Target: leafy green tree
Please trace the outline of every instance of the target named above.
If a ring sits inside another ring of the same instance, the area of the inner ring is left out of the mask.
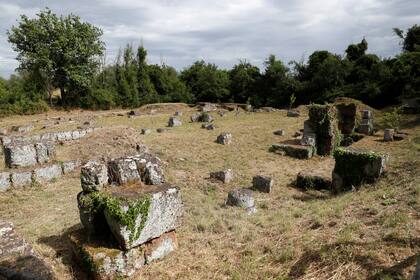
[[[137,80],[140,103],[143,104],[159,102],[159,98],[151,80],[148,71],[148,67],[146,59],[147,57],[147,52],[145,48],[141,45],[137,51]]]
[[[420,28],[417,24],[408,29],[408,30],[404,36],[404,31],[398,28],[393,29],[395,34],[400,37],[403,41],[403,50],[407,52],[419,52],[420,50]]]
[[[191,93],[187,90],[186,85],[181,81],[177,72],[173,67],[168,66],[164,64],[163,66],[155,65],[149,65],[148,72],[151,80],[159,96],[160,102],[182,102],[189,103],[193,101],[193,97]]]
[[[231,101],[229,89],[229,75],[227,71],[218,69],[218,67],[214,64],[206,63],[202,60],[196,62],[188,68],[183,70],[181,73],[181,80],[185,82],[189,90],[193,95],[197,101],[216,102]]]
[[[354,61],[363,56],[368,48],[368,45],[367,41],[363,38],[361,42],[358,44],[353,44],[349,45],[345,52],[346,52],[347,56],[347,57],[350,61]]]
[[[244,60],[239,62],[240,63],[233,66],[229,73],[230,77],[230,84],[229,88],[234,102],[241,103],[245,103],[249,100],[256,94],[257,90],[257,83],[261,77],[260,71],[258,67],[254,66],[248,62]]]
[[[59,17],[47,8],[38,13],[36,18],[30,19],[24,15],[21,16],[19,24],[11,28],[8,32],[8,40],[12,44],[13,48],[18,54],[17,58],[20,63],[19,69],[27,71],[37,76],[51,95],[51,91],[55,88],[59,88],[61,92],[62,103],[65,105],[72,105],[77,101],[79,96],[75,96],[82,89],[87,89],[90,85],[91,80],[98,66],[98,62],[97,58],[103,53],[104,48],[104,44],[100,39],[102,32],[100,29],[86,22],[82,22],[80,18],[72,14]]]

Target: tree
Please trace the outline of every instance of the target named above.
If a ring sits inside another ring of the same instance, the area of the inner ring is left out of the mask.
[[[26,70],[39,77],[44,84],[51,95],[51,91],[55,88],[61,89],[61,97],[64,105],[73,105],[79,96],[74,96],[74,92],[80,92],[80,89],[87,89],[96,70],[98,65],[98,56],[102,55],[104,48],[104,44],[100,39],[102,32],[100,29],[86,22],[82,22],[80,18],[72,14],[59,17],[47,8],[37,14],[37,18],[31,19],[24,15],[21,16],[18,26],[14,26],[7,32],[9,41],[18,54],[17,58],[20,63],[19,70]]]
[[[404,31],[398,28],[394,28],[393,30],[395,34],[403,40],[402,44],[403,46],[403,50],[407,52],[415,52],[413,51],[419,52],[420,50],[420,28],[417,24],[410,27],[405,35],[404,36]]]
[[[257,87],[256,89],[257,83],[261,76],[260,71],[258,67],[254,66],[245,60],[243,62],[242,60],[232,68],[229,73],[230,77],[230,92],[234,101],[238,103],[245,103],[253,97],[256,93]]]
[[[346,52],[347,56],[347,57],[350,61],[354,61],[363,56],[368,48],[368,45],[367,41],[363,38],[361,42],[358,44],[353,44],[349,45],[345,52]]]
[[[147,52],[146,50],[142,45],[138,47],[137,54],[137,77],[138,91],[139,97],[141,104],[145,104],[149,103],[158,102],[158,98],[157,93],[149,77],[147,61],[146,62]]]
[[[185,82],[189,90],[198,101],[209,102],[217,102],[230,101],[229,90],[229,75],[227,71],[218,69],[218,68],[215,64],[207,63],[207,64],[202,60],[196,62],[188,68],[183,70],[181,74],[181,80]]]

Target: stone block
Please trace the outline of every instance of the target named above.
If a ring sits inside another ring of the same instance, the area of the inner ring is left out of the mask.
[[[175,231],[172,231],[165,233],[158,237],[144,244],[145,250],[145,257],[146,265],[154,261],[162,259],[178,248],[178,244],[177,237]]]
[[[315,147],[316,145],[316,134],[314,133],[304,133],[300,143],[304,146],[310,146]]]
[[[151,129],[146,128],[142,128],[144,129],[141,129],[141,133],[142,135],[146,135],[151,133]]]
[[[135,159],[129,158],[121,158],[119,159],[114,159],[108,163],[109,175],[109,181],[118,185],[125,184],[131,182],[136,182],[141,181],[140,173],[139,173]]]
[[[8,172],[0,172],[0,192],[7,191],[11,186],[10,173]]]
[[[54,165],[51,165],[34,169],[33,174],[33,179],[37,182],[41,183],[46,182],[50,182],[62,176],[62,170],[61,165],[57,164],[52,164]]]
[[[366,135],[372,135],[374,131],[373,129],[373,125],[371,123],[368,123],[364,124],[360,124],[358,128],[358,132]]]
[[[274,184],[274,181],[272,177],[258,175],[253,177],[253,190],[255,190],[266,193],[270,193]]]
[[[172,127],[181,126],[182,124],[182,122],[178,119],[174,117],[170,117],[168,121],[168,127]]]
[[[298,173],[296,181],[296,185],[298,188],[307,189],[313,189],[318,190],[327,189],[327,190],[331,189],[331,177],[325,176],[325,175],[313,170],[306,170]]]
[[[208,123],[213,121],[213,119],[212,115],[208,114],[210,113],[204,112],[200,114],[199,121],[202,122],[206,122]]]
[[[6,165],[10,168],[26,167],[36,165],[37,163],[37,155],[35,147],[33,144],[23,143],[12,143],[4,147],[4,150]]]
[[[295,110],[288,110],[287,113],[287,117],[298,117],[300,116],[300,112]]]
[[[340,148],[334,153],[335,163],[332,178],[333,179],[332,184],[335,191],[342,191],[349,190],[364,183],[374,183],[382,174],[386,170],[386,166],[389,159],[389,155],[375,152],[352,149],[347,148],[347,149]]]
[[[63,174],[68,174],[74,171],[79,167],[81,166],[81,162],[78,160],[70,160],[72,161],[67,161],[62,163],[62,168]]]
[[[281,155],[284,155],[292,157],[299,159],[307,159],[311,158],[314,154],[314,147],[310,146],[295,145],[289,144],[273,144],[270,149],[270,151]]]
[[[342,134],[350,134],[354,132],[355,125],[356,119],[357,106],[355,103],[343,104],[345,103],[341,104],[337,104],[336,106],[338,113],[338,126]]]
[[[105,216],[112,233],[124,250],[132,248],[142,244],[163,234],[164,233],[175,229],[179,224],[183,209],[183,205],[179,188],[168,186],[144,186],[142,190],[134,189],[127,191],[121,190],[113,192],[109,203],[105,203]]]
[[[393,129],[385,129],[384,132],[384,141],[386,142],[393,141],[394,139],[395,130]]]
[[[50,141],[49,142],[45,141],[46,142],[39,142],[34,144],[36,152],[37,162],[41,164],[43,164],[51,161],[55,156],[55,150],[54,143]]]
[[[285,131],[282,129],[278,130],[277,130],[273,132],[274,135],[283,136],[285,135]]]
[[[196,113],[190,116],[191,123],[192,122],[196,122],[200,121],[200,118],[201,114],[197,113]]]
[[[201,128],[209,130],[214,130],[216,128],[214,124],[209,123],[206,123],[202,124]]]
[[[253,192],[249,189],[242,188],[238,188],[229,192],[228,195],[226,202],[226,205],[239,207],[244,208],[248,210],[255,208],[255,203],[253,195]]]
[[[232,140],[232,135],[231,133],[227,133],[225,132],[221,134],[217,137],[216,142],[220,144],[226,145],[231,144]]]
[[[41,259],[34,251],[32,247],[17,233],[13,225],[8,222],[0,220],[0,279],[44,280],[50,280],[57,279],[53,272],[52,267]]]
[[[34,127],[31,123],[30,125],[22,126],[12,126],[11,130],[17,132],[21,133],[25,133],[29,132],[34,129]]]
[[[364,119],[372,119],[373,117],[373,115],[371,111],[369,110],[362,110],[360,111],[361,113],[361,118]]]
[[[223,183],[227,183],[231,182],[232,179],[233,181],[233,173],[231,169],[228,169],[226,170],[214,172],[211,172],[210,174],[210,178],[222,181]]]
[[[22,187],[30,187],[32,184],[32,173],[31,171],[23,172],[25,171],[21,172],[15,172],[11,173],[11,182],[13,186],[13,187],[17,188]]]
[[[93,160],[89,162],[82,166],[81,171],[81,184],[82,188],[85,192],[98,191],[102,189],[106,185],[108,185],[108,169],[107,165],[98,161]]]
[[[73,140],[77,140],[81,138],[81,135],[79,130],[75,130],[71,132],[72,136],[71,139]]]
[[[142,181],[147,184],[152,185],[159,185],[165,182],[164,172],[164,168],[163,164],[159,158],[149,153],[143,153],[138,155],[131,157],[136,163]]]

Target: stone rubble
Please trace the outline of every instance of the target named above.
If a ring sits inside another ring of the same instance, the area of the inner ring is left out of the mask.
[[[181,126],[182,124],[182,122],[178,119],[174,117],[170,117],[168,123],[168,127],[172,127]]]
[[[210,174],[210,178],[221,181],[224,183],[228,183],[232,181],[233,179],[233,173],[231,169],[227,169],[227,170],[212,172]]]
[[[232,140],[232,134],[230,133],[225,132],[221,134],[217,137],[216,142],[220,144],[226,145],[231,144]]]

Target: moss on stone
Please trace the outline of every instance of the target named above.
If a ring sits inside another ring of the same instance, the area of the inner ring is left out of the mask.
[[[339,147],[341,140],[341,134],[338,127],[337,115],[337,111],[335,107],[330,105],[313,104],[309,106],[309,119],[316,136],[316,150],[319,155],[331,155],[337,147]]]
[[[104,206],[109,214],[111,216],[122,224],[125,225],[130,232],[129,241],[132,242],[138,238],[146,223],[151,202],[151,195],[145,195],[139,199],[131,200],[126,198],[106,197]],[[136,220],[139,215],[141,215],[141,221],[138,227],[136,225]],[[128,207],[126,211],[123,210],[124,207]]]

